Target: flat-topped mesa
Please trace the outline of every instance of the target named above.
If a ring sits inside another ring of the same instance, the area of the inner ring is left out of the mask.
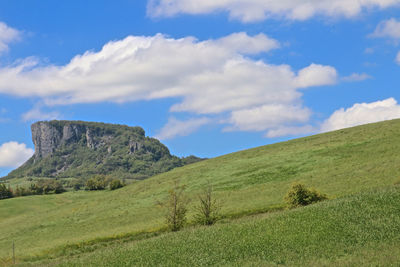
[[[100,123],[75,121],[42,121],[33,124],[31,127],[32,133],[32,139],[35,146],[35,152],[34,157],[35,161],[53,154],[60,146],[67,146],[71,144],[81,144],[91,149],[95,149],[102,146],[110,146],[113,138],[117,133],[116,128],[121,127],[130,132],[131,136],[130,143],[135,144],[135,148],[129,147],[129,153],[136,151],[143,146],[142,142],[145,137],[145,131],[139,127],[131,127],[120,125],[116,125]],[[108,149],[109,152],[112,149]]]
[[[63,177],[86,178],[98,174],[111,175],[122,178],[142,179],[181,166],[198,161],[198,157],[179,158],[170,154],[169,149],[156,139],[145,136],[145,131],[139,127],[131,127],[123,125],[76,121],[41,121],[31,125],[33,142],[35,146],[35,153],[26,163],[9,174],[7,178],[22,177]]]

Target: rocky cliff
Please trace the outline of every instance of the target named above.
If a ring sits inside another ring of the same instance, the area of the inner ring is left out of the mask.
[[[24,165],[10,173],[8,178],[21,177],[65,177],[86,178],[96,174],[103,174],[116,176],[123,178],[141,179],[159,173],[164,172],[176,167],[200,160],[195,157],[181,158],[171,155],[167,147],[160,143],[157,139],[146,137],[143,129],[139,127],[130,127],[122,125],[75,121],[44,121],[32,124],[32,139],[35,146],[35,153]]]

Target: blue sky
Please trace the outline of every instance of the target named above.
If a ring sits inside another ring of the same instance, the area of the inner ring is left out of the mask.
[[[193,154],[203,157],[212,157],[244,149],[303,136],[377,121],[400,118],[399,91],[400,71],[400,0],[311,0],[307,1],[243,0],[189,0],[49,1],[7,1],[0,2],[0,175],[5,174],[25,161],[33,152],[29,124],[39,120],[57,119],[97,121],[142,126],[148,135],[161,139],[175,155],[182,156]]]

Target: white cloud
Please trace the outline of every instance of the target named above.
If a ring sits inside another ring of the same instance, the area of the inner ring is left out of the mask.
[[[34,108],[25,113],[21,116],[23,121],[28,122],[26,121],[43,120],[53,120],[61,118],[59,113],[54,111],[52,112],[44,112],[38,107],[34,107]]]
[[[179,120],[175,118],[171,118],[169,119],[167,124],[162,128],[156,138],[162,140],[171,139],[178,136],[186,136],[194,132],[200,128],[200,127],[209,123],[210,123],[210,119],[204,117],[202,118],[195,118],[184,121]]]
[[[360,73],[362,74],[356,73],[354,73],[350,75],[342,78],[343,81],[348,82],[355,82],[367,80],[372,78],[371,76],[365,73]]]
[[[400,65],[400,50],[397,54],[396,59],[395,58],[396,63]]]
[[[393,18],[391,18],[391,19],[380,22],[373,33],[369,36],[374,37],[383,37],[395,39],[400,39],[400,22]]]
[[[164,97],[173,97],[185,95],[194,88],[187,88],[186,82],[192,80],[196,75],[219,74],[224,77],[222,72],[224,67],[234,62],[238,62],[238,65],[248,63],[255,65],[256,63],[244,57],[247,53],[243,51],[243,44],[251,42],[254,44],[249,52],[254,53],[267,52],[276,46],[270,43],[278,43],[262,34],[252,37],[245,34],[234,34],[221,39],[200,42],[191,37],[179,39],[168,38],[160,34],[150,37],[130,36],[122,40],[107,43],[99,52],[89,51],[75,57],[65,66],[51,66],[39,67],[37,58],[28,58],[17,64],[0,69],[0,92],[22,96],[39,96],[45,98],[49,104],[89,103],[107,101],[121,102]],[[236,49],[229,45],[231,40],[239,36],[242,40],[242,44]]]
[[[298,77],[296,79],[297,86],[300,88],[304,88],[313,86],[330,85],[335,84],[337,80],[337,73],[336,69],[330,66],[326,66],[315,64],[311,64],[310,66],[299,71]]]
[[[20,37],[20,33],[19,31],[8,26],[5,23],[1,22],[0,23],[0,54],[8,50],[9,48],[8,44],[9,45],[12,42],[18,40]]]
[[[344,17],[349,18],[358,16],[364,9],[396,7],[400,4],[400,0],[279,0],[203,0],[149,0],[147,11],[150,16],[157,17],[170,17],[179,14],[189,14],[193,15],[214,13],[215,12],[225,11],[229,13],[230,18],[239,20],[243,22],[252,22],[261,21],[270,18],[281,17],[292,20],[305,20],[313,17],[319,15],[330,17]]]
[[[259,34],[252,37],[248,36],[244,31],[239,33],[234,33],[226,37],[220,39],[215,42],[220,45],[234,50],[240,53],[249,54],[257,54],[264,51],[268,51],[279,48],[280,46],[279,42],[275,40],[270,38],[263,34]]]
[[[225,114],[236,129],[256,129],[247,122],[239,118],[239,114],[259,110],[266,116],[273,116],[274,109],[268,109],[274,106],[286,111],[303,114],[310,113],[301,107],[301,95],[300,88],[334,84],[338,78],[334,67],[313,64],[297,72],[287,65],[274,65],[252,59],[246,56],[269,51],[278,47],[280,43],[263,34],[252,36],[242,33],[235,33],[216,40],[199,41],[191,37],[179,39],[168,38],[160,34],[151,37],[131,36],[119,41],[108,42],[99,52],[90,51],[75,57],[65,66],[39,66],[36,59],[29,58],[15,64],[0,69],[0,93],[28,97],[41,97],[47,105],[61,105],[79,103],[92,103],[108,101],[115,102],[122,102],[168,98],[176,98],[178,102],[171,107],[172,112],[189,112],[197,114]],[[285,124],[299,121],[298,114],[279,116],[280,123]],[[268,120],[260,119],[257,129],[268,129]],[[40,111],[34,110],[25,118],[34,118]]]
[[[282,127],[282,124],[303,123],[308,121],[311,114],[311,111],[306,108],[299,106],[292,106],[280,104],[272,104],[268,105],[264,105],[259,107],[248,109],[233,111],[229,122],[233,125],[229,130],[254,131],[262,131]]]
[[[0,167],[13,168],[18,167],[28,160],[33,154],[34,150],[26,147],[26,144],[14,142],[9,142],[2,144],[0,147]]]
[[[322,124],[321,129],[322,132],[332,131],[334,130],[351,127],[359,125],[393,119],[400,118],[400,106],[394,98],[389,98],[385,100],[369,103],[365,103],[355,104],[350,108],[346,109],[342,108],[336,111]]]

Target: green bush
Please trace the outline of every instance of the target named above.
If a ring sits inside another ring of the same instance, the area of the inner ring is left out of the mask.
[[[21,188],[21,189],[25,191],[21,194],[24,195],[34,195],[47,194],[51,194],[53,193],[58,194],[62,193],[66,191],[63,186],[62,182],[54,179],[39,179],[35,184],[31,184],[29,188],[25,190]]]
[[[61,181],[60,181],[53,179],[41,179],[36,182],[37,183],[32,183],[27,187],[23,187],[17,186],[12,194],[16,197],[33,195],[52,194],[58,194],[62,193],[66,191]]]
[[[305,185],[299,183],[295,183],[287,193],[285,197],[285,200],[289,208],[293,208],[301,206],[305,206],[313,203],[327,199],[327,195],[321,193],[314,189],[309,189],[305,187]]]
[[[102,175],[96,175],[88,180],[86,183],[86,190],[94,191],[95,190],[104,190],[107,186],[109,182],[106,176]]]
[[[0,199],[5,199],[14,197],[13,196],[13,192],[11,188],[9,187],[11,186],[6,187],[6,185],[2,183],[0,183]]]
[[[116,179],[115,179],[111,181],[109,185],[110,190],[115,190],[123,187],[125,185],[120,181],[122,180]]]
[[[77,191],[84,187],[85,185],[85,181],[82,179],[74,179],[68,182],[68,187],[74,189],[76,191]]]
[[[16,197],[32,195],[35,194],[29,189],[31,188],[27,188],[16,186],[16,187],[13,193],[14,193],[14,197]]]

